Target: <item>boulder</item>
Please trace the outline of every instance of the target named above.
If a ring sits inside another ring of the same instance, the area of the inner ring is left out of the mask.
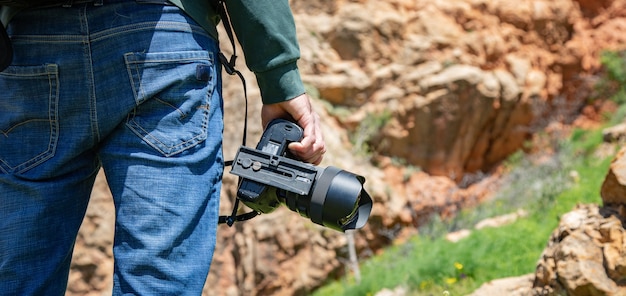
[[[601,208],[596,205],[580,205],[573,211],[563,216],[557,229],[552,233],[547,247],[544,251],[537,265],[533,287],[534,295],[626,295],[626,231],[621,221],[622,217],[610,208]]]
[[[612,162],[609,171],[601,188],[601,196],[604,204],[618,209],[624,209],[626,206],[626,146],[617,153],[617,155]]]
[[[475,296],[507,295],[542,296],[557,296],[561,295],[578,296],[600,295],[605,296],[619,296],[626,295],[626,233],[623,222],[625,218],[611,208],[600,207],[597,205],[589,204],[578,206],[570,212],[562,216],[558,227],[553,232],[537,264],[535,273],[521,276],[494,280],[484,284],[470,295]]]

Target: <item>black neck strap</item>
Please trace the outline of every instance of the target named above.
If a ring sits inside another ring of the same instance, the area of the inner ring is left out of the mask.
[[[234,36],[228,15],[224,0],[218,0],[215,4],[215,8],[219,14],[231,44],[233,53],[230,59],[227,59],[220,49],[219,55],[220,61],[228,75],[237,75],[242,82],[244,94],[245,104],[244,124],[242,140],[242,145],[246,147],[246,140],[248,120],[248,103],[246,83],[242,73],[235,68],[236,59],[237,57]],[[240,199],[235,198],[232,214],[228,216],[220,216],[218,222],[220,224],[226,224],[230,227],[237,221],[243,221],[248,220],[258,215],[259,213],[255,211],[239,215],[237,214],[239,207]],[[225,166],[230,166],[233,164],[233,160],[225,161]],[[239,178],[238,183],[241,183],[241,178]]]

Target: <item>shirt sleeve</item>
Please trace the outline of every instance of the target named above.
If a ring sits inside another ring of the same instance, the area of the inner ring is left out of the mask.
[[[294,19],[288,0],[228,0],[226,5],[233,29],[238,40],[242,47],[248,68],[255,73],[261,93],[263,104],[277,103],[291,99],[306,92],[296,63],[300,57],[299,45],[297,40]]]

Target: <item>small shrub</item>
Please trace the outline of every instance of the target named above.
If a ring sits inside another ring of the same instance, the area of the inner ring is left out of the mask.
[[[374,139],[379,135],[380,131],[389,121],[392,117],[392,113],[388,110],[384,110],[378,113],[369,113],[360,123],[355,131],[349,136],[356,153],[364,155],[368,155],[372,153],[371,144]]]
[[[596,97],[613,100],[620,105],[626,103],[626,51],[604,51],[601,55],[600,60],[606,75],[602,76],[596,84]]]

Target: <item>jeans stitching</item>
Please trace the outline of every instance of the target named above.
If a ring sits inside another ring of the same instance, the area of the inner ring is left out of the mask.
[[[160,30],[173,30],[171,31],[199,34],[209,38],[213,38],[203,29],[196,25],[181,22],[169,21],[159,21],[157,22],[147,22],[135,23],[95,32],[91,36],[91,41],[93,42],[108,38],[113,38],[119,35],[124,35],[131,32],[149,31]]]
[[[95,79],[92,46],[92,42],[86,42],[84,47],[85,61],[88,61],[87,66],[86,73],[88,81],[89,105],[91,132],[94,140],[93,144],[99,143],[101,138],[98,118],[97,101],[95,86]],[[85,5],[80,11],[80,16],[81,32],[88,36],[91,36],[89,24],[87,17],[87,9]]]
[[[55,86],[55,91],[50,90],[50,96],[54,96],[49,98],[50,105],[49,110],[49,114],[54,113],[50,121],[50,136],[47,150],[31,160],[39,159],[29,166],[25,167],[21,170],[18,171],[18,173],[22,173],[40,164],[54,156],[56,149],[58,139],[58,135],[59,123],[57,119],[58,117],[58,101],[59,95],[58,78],[58,74],[56,65],[48,65],[48,78],[50,87]]]
[[[178,52],[176,58],[170,58],[172,53],[159,53],[151,55],[142,59],[135,53],[126,53],[124,56],[126,62],[132,89],[137,106],[150,99],[154,99],[154,97],[148,98],[141,82],[141,75],[142,65],[154,63],[169,63],[194,62],[213,61],[213,55],[209,52],[203,52],[194,51],[190,52]],[[201,109],[202,115],[202,121],[200,122],[201,132],[190,138],[178,142],[174,145],[166,143],[156,137],[149,131],[144,128],[140,123],[135,120],[137,108],[136,106],[127,118],[127,125],[131,131],[153,148],[168,157],[182,152],[192,147],[206,138],[209,115],[209,111],[206,107]],[[211,105],[209,101],[213,91],[208,91],[204,96],[203,106]],[[205,85],[205,88],[212,89],[212,83]],[[180,113],[183,111],[174,108]],[[215,78],[215,72],[211,75]],[[168,106],[173,107],[169,102]]]
[[[1,163],[9,169],[7,170],[2,167],[2,171],[7,172],[12,171],[16,173],[23,173],[35,167],[51,158],[55,155],[57,146],[59,126],[58,117],[58,100],[59,96],[58,77],[58,69],[56,65],[48,64],[50,65],[45,65],[45,71],[40,73],[18,74],[13,76],[24,77],[29,77],[43,75],[47,75],[48,84],[50,90],[48,94],[48,113],[47,111],[48,119],[35,119],[27,121],[27,122],[40,121],[48,121],[50,130],[49,137],[46,150],[16,165],[12,166],[3,159],[0,159]],[[3,131],[3,134],[7,133],[13,128],[26,123],[24,122],[20,122],[7,131]]]
[[[134,133],[144,140],[151,139],[150,141],[146,141],[146,143],[164,155],[168,157],[182,152],[190,148],[195,144],[198,143],[206,138],[204,134],[207,130],[205,124],[202,125],[203,134],[199,134],[185,141],[180,142],[177,145],[169,146],[158,138],[153,136],[150,132],[147,131],[132,118],[128,121],[134,123],[130,128]],[[207,118],[207,112],[203,111],[204,118]],[[160,146],[156,145],[153,143],[158,143],[162,145]],[[143,134],[139,132],[139,130],[143,132]],[[169,149],[162,149],[167,148]]]
[[[130,84],[134,98],[135,98],[135,102],[138,106],[139,103],[138,90],[135,84],[135,75],[133,70],[134,70],[138,71],[137,66],[136,64],[130,63],[130,59],[132,58],[132,53],[126,53],[124,56],[126,67],[129,77],[131,83]],[[135,65],[132,68],[131,65]]]
[[[85,43],[89,41],[94,42],[109,38],[114,38],[119,35],[124,35],[131,32],[162,30],[170,30],[178,32],[194,33],[208,38],[212,38],[203,28],[197,25],[173,21],[160,21],[156,22],[147,22],[135,23],[116,27],[91,33],[89,37],[77,34],[45,35],[11,34],[12,43],[26,42],[37,43]]]

